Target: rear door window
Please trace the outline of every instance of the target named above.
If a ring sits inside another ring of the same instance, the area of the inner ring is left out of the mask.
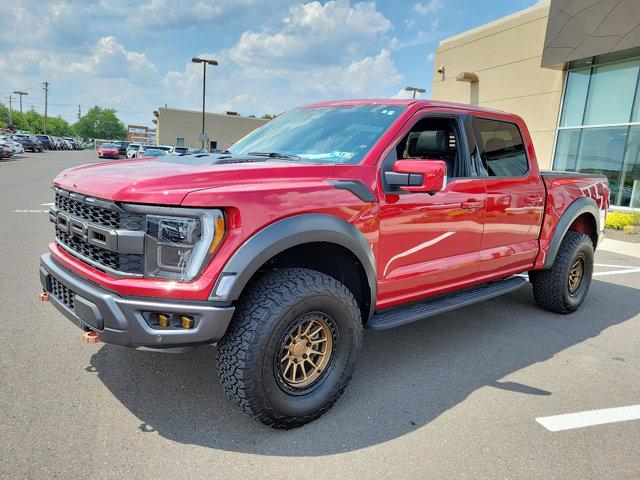
[[[479,145],[482,165],[489,177],[523,177],[528,172],[529,166],[522,136],[518,127],[512,123],[482,118],[475,118],[474,123],[476,134],[476,139]]]

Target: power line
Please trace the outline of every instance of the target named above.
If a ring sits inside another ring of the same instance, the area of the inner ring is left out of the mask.
[[[22,96],[24,95],[28,95],[28,93],[23,91],[14,91],[13,94],[15,94],[19,96],[19,100],[20,110],[21,116],[23,112],[22,103]]]

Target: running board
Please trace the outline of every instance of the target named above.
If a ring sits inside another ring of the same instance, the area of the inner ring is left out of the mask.
[[[393,308],[377,313],[367,322],[366,327],[375,330],[384,330],[413,322],[496,297],[515,290],[528,283],[526,277],[514,276],[506,279],[493,282],[434,299]]]

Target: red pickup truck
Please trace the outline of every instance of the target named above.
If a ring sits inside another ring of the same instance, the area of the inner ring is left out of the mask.
[[[223,386],[243,410],[275,428],[292,428],[313,420],[329,409],[345,390],[360,350],[363,328],[388,329],[503,294],[531,282],[534,299],[541,308],[567,314],[579,308],[590,286],[595,248],[600,241],[609,204],[609,188],[605,176],[540,172],[527,126],[515,115],[468,105],[418,100],[364,100],[320,103],[285,112],[220,153],[140,159],[82,166],[64,171],[54,180],[55,202],[49,217],[55,225],[55,240],[41,259],[40,276],[46,298],[96,341],[147,349],[177,351],[218,342],[218,371]]]

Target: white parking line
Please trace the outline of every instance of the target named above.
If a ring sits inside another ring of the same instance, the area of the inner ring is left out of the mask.
[[[545,417],[539,417],[534,420],[540,424],[548,430],[553,432],[611,423],[634,420],[640,420],[640,405],[629,406],[588,411]]]
[[[621,265],[614,265],[608,264],[594,263],[594,266],[606,267],[617,268],[622,268],[630,269],[637,268],[633,266]]]
[[[47,210],[30,209],[26,209],[24,210],[14,210],[13,213],[46,213],[49,211]]]
[[[640,272],[640,268],[626,268],[628,269],[611,271],[599,272],[595,272],[593,273],[593,277],[622,274],[636,273]]]
[[[52,206],[55,204],[53,203],[44,203],[40,205],[44,206]]]

